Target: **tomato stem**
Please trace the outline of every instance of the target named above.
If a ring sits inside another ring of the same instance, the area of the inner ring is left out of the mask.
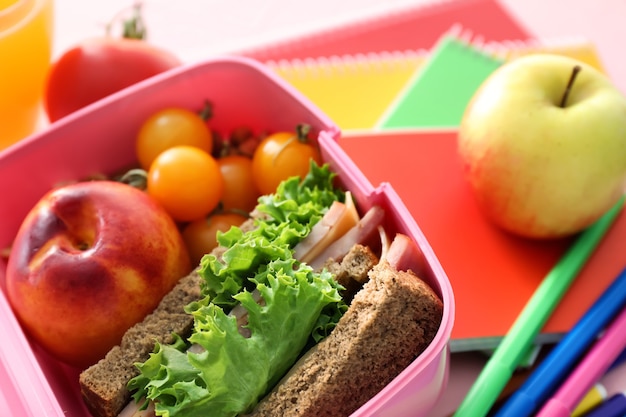
[[[200,110],[199,115],[204,121],[206,121],[210,120],[213,116],[213,107],[212,102],[208,101],[210,100],[205,100],[204,105],[204,107]]]
[[[223,158],[229,156],[234,153],[233,149],[233,145],[230,139],[228,138],[224,138],[221,144],[221,148],[219,150],[218,156],[219,158]]]
[[[226,213],[231,213],[240,215],[243,217],[247,218],[251,218],[251,214],[248,212],[244,210],[235,208],[232,208],[232,209],[224,211]]]
[[[144,191],[147,189],[147,172],[142,169],[137,168],[135,169],[131,169],[125,173],[119,178],[119,182],[127,184]]]
[[[147,31],[143,19],[141,11],[142,5],[140,1],[137,1],[132,7],[132,13],[130,17],[123,20],[123,28],[122,37],[128,39],[135,39],[142,40],[146,39]],[[111,36],[112,27],[120,20],[122,13],[126,13],[128,9],[124,9],[115,16],[105,27],[106,35]]]
[[[296,126],[296,133],[285,142],[274,156],[272,159],[272,165],[275,165],[277,159],[282,152],[292,143],[297,140],[302,143],[308,143],[309,139],[308,140],[308,135],[311,130],[311,126],[303,123]]]
[[[311,126],[307,124],[301,123],[296,126],[297,139],[302,143],[307,143],[308,141],[308,134],[309,134],[311,130]]]
[[[236,208],[232,208],[225,210],[223,201],[220,201],[214,210],[205,216],[207,220],[211,217],[217,214],[230,214],[230,213],[239,215],[246,218],[250,218],[251,214],[244,210]]]

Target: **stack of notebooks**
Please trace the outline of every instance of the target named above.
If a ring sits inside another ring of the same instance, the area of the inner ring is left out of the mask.
[[[436,253],[452,284],[456,306],[455,322],[450,347],[458,356],[470,352],[488,352],[497,346],[539,284],[570,246],[572,239],[543,242],[531,241],[506,234],[492,225],[479,213],[462,172],[456,151],[457,129],[466,105],[480,84],[495,70],[508,61],[529,53],[548,52],[571,56],[605,71],[593,44],[583,39],[538,40],[498,0],[447,0],[432,5],[420,6],[371,20],[243,53],[264,62],[329,115],[342,129],[340,144],[373,184],[389,181],[405,202]],[[540,333],[535,342],[536,346],[559,341],[609,285],[624,266],[623,241],[626,236],[626,216],[622,213]],[[468,369],[455,368],[454,353],[451,374],[467,374]]]

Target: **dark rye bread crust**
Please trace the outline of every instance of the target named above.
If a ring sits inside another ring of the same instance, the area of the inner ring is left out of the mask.
[[[140,373],[134,363],[147,361],[155,346],[155,341],[165,344],[173,343],[173,333],[185,338],[190,335],[193,325],[193,317],[185,313],[184,308],[188,304],[201,298],[201,278],[196,269],[187,276],[183,277],[169,293],[165,295],[155,310],[128,330],[123,337],[120,345],[113,347],[104,358],[81,373],[79,379],[81,395],[86,406],[94,417],[117,417],[129,401],[131,396],[127,386],[128,382]],[[243,231],[254,228],[254,219],[250,218],[240,226]],[[226,248],[217,247],[211,253],[220,257]]]
[[[300,360],[277,386],[247,417],[343,417],[351,414],[388,384],[420,354],[432,341],[441,323],[443,311],[442,301],[430,287],[411,272],[396,271],[384,260],[370,272],[370,279],[356,295],[350,307],[331,334]]]
[[[79,381],[82,398],[92,415],[100,417],[114,417],[118,415],[130,399],[130,393],[127,388],[128,381],[139,373],[133,363],[145,361],[154,349],[155,340],[164,343],[173,343],[172,332],[182,336],[189,334],[193,325],[193,317],[184,312],[183,307],[189,303],[200,298],[200,284],[202,279],[195,271],[181,279],[177,284],[161,301],[157,308],[142,321],[129,329],[125,334],[120,344],[111,349],[106,356],[97,363],[88,368],[80,374]]]

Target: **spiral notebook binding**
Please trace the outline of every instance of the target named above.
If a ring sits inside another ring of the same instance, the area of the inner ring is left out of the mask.
[[[309,77],[319,78],[343,74],[372,73],[410,69],[414,68],[428,56],[429,50],[408,50],[404,51],[388,51],[360,54],[311,58],[302,59],[270,61],[266,62],[269,67],[289,78],[298,79]]]
[[[336,121],[343,130],[375,128],[385,121],[403,99],[403,91],[418,80],[427,72],[431,72],[439,48],[447,44],[447,57],[451,54],[480,74],[499,66],[508,60],[532,52],[555,52],[579,57],[592,63],[596,58],[594,53],[581,38],[552,39],[542,42],[534,38],[522,41],[513,39],[499,42],[486,41],[484,36],[460,24],[455,24],[448,28],[431,49],[391,51],[335,55],[323,57],[269,61],[265,63],[304,94]],[[451,79],[435,81],[438,86],[460,82],[456,68],[445,67]],[[450,123],[446,118],[441,125],[447,127]],[[458,94],[457,90],[450,94]]]
[[[388,38],[383,42],[379,37],[375,42],[376,53],[383,49],[394,49],[393,43],[401,42],[404,46],[400,50],[411,49],[430,48],[438,36],[445,28],[446,21],[473,22],[469,24],[477,26],[478,17],[492,19],[491,39],[501,39],[509,37],[529,38],[530,34],[510,12],[496,0],[430,0],[390,10],[382,7],[364,12],[359,20],[347,22],[334,22],[322,29],[306,32],[286,40],[258,46],[239,52],[265,62],[285,57],[289,59],[330,55],[326,50],[340,53],[355,54],[359,48],[371,50],[369,46],[360,42],[364,38],[368,39],[374,33]],[[414,27],[413,38],[404,37],[394,30],[405,25]],[[433,25],[429,22],[434,20],[438,22]],[[429,44],[423,44],[426,38]],[[315,55],[309,55],[313,49]],[[404,41],[411,39],[410,44]],[[351,49],[344,53],[343,49]],[[387,45],[381,48],[381,43]],[[342,46],[334,48],[338,44]]]
[[[583,36],[565,36],[541,39],[536,38],[522,39],[513,39],[498,41],[486,41],[482,35],[475,33],[459,24],[455,24],[444,34],[469,47],[468,49],[504,62],[531,53],[554,53],[576,57],[601,70],[603,67],[594,45],[589,39]]]
[[[452,38],[456,42],[466,47],[469,52],[472,52],[479,56],[485,57],[485,55],[491,58],[502,60],[498,52],[498,48],[493,47],[501,43],[491,42],[487,42],[484,36],[469,29],[460,24],[455,24],[447,31],[442,35],[441,39],[448,38]],[[514,40],[510,42],[522,42],[520,41]]]
[[[402,70],[409,68],[417,68],[418,64],[428,59],[430,51],[426,49],[413,50],[373,52],[350,55],[333,55],[326,57],[321,57],[289,60],[285,59],[266,61],[268,66],[289,78],[300,79],[311,77],[326,77],[341,74]],[[454,24],[441,37],[450,37],[467,46],[469,51],[479,52],[479,55],[486,55],[491,58],[506,61],[516,57],[530,53],[555,52],[570,55],[585,48],[591,54],[595,54],[595,48],[590,40],[581,36],[573,36],[541,39],[533,38],[525,40],[486,41],[482,35],[476,33],[460,24]]]
[[[319,45],[358,35],[380,27],[392,27],[409,20],[414,16],[418,14],[427,14],[446,9],[460,3],[466,3],[474,0],[438,0],[405,7],[398,10],[374,10],[371,15],[366,16],[357,21],[327,28],[313,33],[303,34],[290,39],[290,40],[260,47],[245,52],[245,53],[263,58],[263,56],[272,55],[284,55],[304,44],[311,45]]]

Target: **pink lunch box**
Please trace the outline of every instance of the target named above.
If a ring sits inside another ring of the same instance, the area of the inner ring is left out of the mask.
[[[207,98],[215,105],[211,126],[221,133],[245,123],[257,131],[291,130],[298,123],[310,123],[321,148],[323,157],[339,175],[344,186],[352,192],[362,211],[374,204],[381,204],[388,214],[386,227],[390,233],[402,232],[414,239],[426,257],[428,268],[425,278],[440,295],[444,304],[443,321],[433,342],[418,358],[379,393],[354,413],[353,417],[376,416],[411,417],[427,416],[446,388],[449,370],[449,340],[454,318],[454,299],[449,280],[423,234],[389,183],[372,186],[336,143],[341,131],[308,100],[264,66],[247,58],[223,57],[181,67],[140,83],[66,117],[42,131],[0,153],[0,195],[4,196],[0,209],[0,247],[5,248],[10,245],[25,215],[41,196],[57,183],[80,178],[99,172],[109,173],[117,171],[134,162],[134,137],[140,123],[152,113],[167,106],[180,106],[192,109],[199,109]],[[0,409],[10,415],[28,417],[90,417],[79,394],[78,381],[79,370],[58,362],[29,340],[13,313],[5,295],[5,279],[6,259],[0,263],[0,332],[4,338],[0,348]]]

